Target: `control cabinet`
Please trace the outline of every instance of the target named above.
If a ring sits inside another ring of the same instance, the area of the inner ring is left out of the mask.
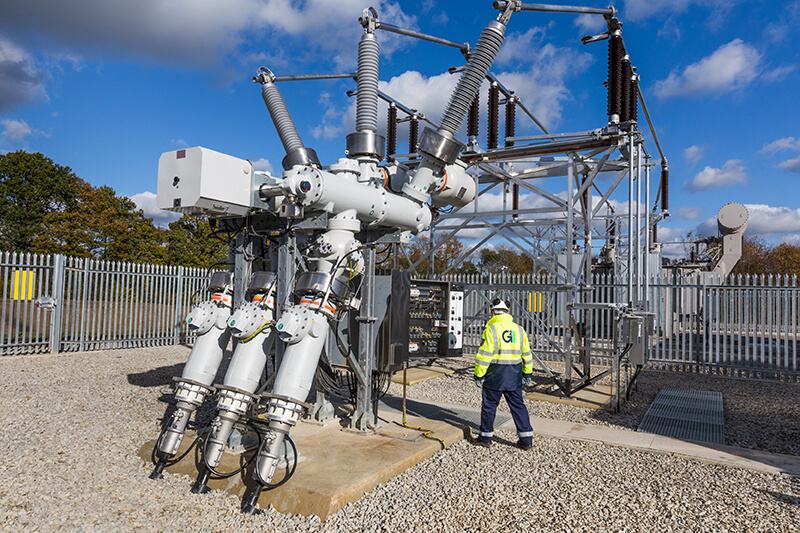
[[[408,360],[460,356],[463,351],[463,287],[448,282],[411,279],[409,271],[393,270],[390,276],[379,275],[375,277],[375,321],[374,337],[376,356],[376,370],[380,372],[393,372],[401,369]],[[356,320],[358,312],[352,311],[340,321],[336,330],[329,333],[326,351],[330,362],[334,367],[348,368],[346,349],[357,357],[360,323]]]

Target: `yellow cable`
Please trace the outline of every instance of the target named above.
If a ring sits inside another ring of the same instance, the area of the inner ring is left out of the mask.
[[[273,321],[265,321],[259,328],[256,332],[246,338],[240,340],[239,342],[243,342],[244,343],[249,341],[256,337],[259,334],[274,323]]]
[[[403,413],[402,425],[407,428],[422,431],[424,432],[422,436],[430,439],[439,441],[442,446],[443,451],[446,448],[445,442],[440,438],[429,435],[433,431],[425,428],[410,426],[406,424],[406,410],[404,406]]]

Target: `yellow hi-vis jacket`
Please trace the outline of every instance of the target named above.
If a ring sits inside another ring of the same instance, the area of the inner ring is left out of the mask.
[[[478,350],[476,358],[475,378],[485,378],[483,386],[492,390],[518,390],[522,388],[522,374],[531,375],[533,367],[533,359],[528,338],[523,328],[513,322],[513,317],[507,313],[492,316],[482,334],[482,344]]]

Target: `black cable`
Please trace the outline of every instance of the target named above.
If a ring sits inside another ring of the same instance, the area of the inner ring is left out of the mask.
[[[200,436],[198,435],[189,447],[181,456],[176,459],[168,460],[163,460],[165,467],[171,466],[179,462],[188,455],[188,454],[194,447],[200,439]],[[156,442],[151,453],[151,459],[154,464],[158,463],[156,462],[156,451],[159,443],[165,432],[167,428],[162,429]]]
[[[223,479],[231,477],[241,472],[250,465],[257,456],[258,452],[254,453],[241,467],[234,471],[229,473],[220,473],[208,464],[206,457],[205,450],[212,432],[210,430],[204,439],[203,438],[202,447],[198,445],[197,450],[200,454],[204,465],[209,472],[218,478]],[[259,440],[259,449],[262,441],[261,434],[256,427],[252,425],[248,420],[245,424],[257,433]]]
[[[290,478],[294,475],[297,465],[298,461],[298,457],[296,445],[293,438],[289,434],[285,434],[284,441],[288,439],[288,441],[292,447],[294,454],[294,460],[293,465],[291,470],[284,479],[277,483],[273,484],[263,482],[257,468],[255,472],[259,482],[265,487],[270,489],[274,489],[279,487],[288,482]],[[285,457],[288,464],[288,454]]]

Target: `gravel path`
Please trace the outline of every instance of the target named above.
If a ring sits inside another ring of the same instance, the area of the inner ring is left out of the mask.
[[[533,451],[524,452],[503,444],[516,440],[513,434],[502,432],[491,449],[475,448],[462,441],[377,488],[322,523],[316,518],[283,515],[269,509],[255,518],[239,514],[239,499],[216,490],[204,496],[190,494],[191,478],[168,474],[157,482],[147,478],[152,468],[135,455],[142,443],[155,437],[171,390],[170,378],[180,372],[189,349],[171,347],[48,356],[20,356],[0,358],[0,480],[0,530],[5,531],[393,531],[514,531],[548,529],[559,531],[793,531],[800,522],[800,479],[703,464],[691,460],[593,444],[535,437]],[[781,384],[762,384],[655,373],[643,375],[638,398],[619,419],[549,404],[533,415],[629,427],[658,386],[696,386],[710,391],[725,386],[726,417],[731,416],[745,428],[730,433],[737,443],[760,447],[782,437],[786,451],[797,445],[797,411],[798,388]],[[408,388],[414,399],[446,394],[447,402],[477,405],[478,397],[463,359],[461,373]],[[775,408],[772,398],[792,400],[792,408]]]

